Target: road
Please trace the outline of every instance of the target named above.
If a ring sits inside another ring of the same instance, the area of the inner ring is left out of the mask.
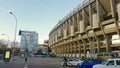
[[[32,58],[28,58],[27,64],[25,64],[24,59],[25,58],[17,58],[16,62],[15,60],[14,63],[10,63],[6,64],[4,63],[0,63],[0,68],[74,68],[72,67],[64,67],[60,66],[60,63],[62,59],[60,58],[43,58],[37,57],[39,58],[33,57]]]
[[[24,68],[24,64],[0,64],[0,68]]]

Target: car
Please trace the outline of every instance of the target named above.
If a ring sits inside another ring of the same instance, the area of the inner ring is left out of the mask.
[[[49,52],[49,57],[56,58],[56,54],[51,52],[50,54]]]
[[[36,54],[35,57],[43,57],[43,55]]]
[[[85,60],[73,58],[71,60],[70,58],[67,62],[67,66],[77,66],[83,62]]]
[[[0,60],[4,59],[3,58],[2,54],[0,54]]]
[[[92,68],[93,66],[93,65],[97,64],[101,64],[101,61],[90,59],[91,60],[87,60],[78,65],[78,68]]]
[[[120,68],[120,58],[112,58],[110,59],[106,59],[106,60],[101,63],[103,64],[94,65],[93,68]]]
[[[100,60],[103,60],[108,59],[113,57],[111,56],[115,53],[111,53],[101,52],[102,53],[98,53],[96,58]]]

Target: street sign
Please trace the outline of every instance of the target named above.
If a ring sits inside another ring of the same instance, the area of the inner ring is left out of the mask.
[[[4,53],[4,62],[10,62],[11,55],[11,51],[10,50],[6,50]]]

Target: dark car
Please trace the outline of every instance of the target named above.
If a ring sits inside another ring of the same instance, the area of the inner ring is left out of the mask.
[[[92,65],[101,64],[101,61],[95,60],[87,60],[85,61],[77,66],[79,67],[77,68],[92,68],[94,66]]]
[[[3,58],[2,54],[0,54],[0,60],[4,59]]]

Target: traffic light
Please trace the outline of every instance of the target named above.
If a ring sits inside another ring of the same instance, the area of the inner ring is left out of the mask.
[[[21,35],[22,31],[20,29],[19,31],[19,35]]]
[[[25,58],[25,53],[23,52],[24,53],[20,53],[20,57],[23,58]]]

